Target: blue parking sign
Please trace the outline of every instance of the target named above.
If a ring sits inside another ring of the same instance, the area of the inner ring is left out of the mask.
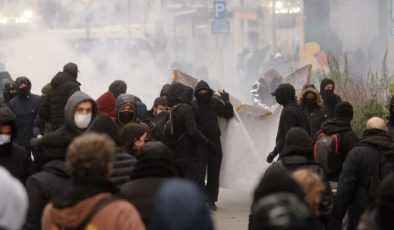
[[[214,6],[213,4],[214,10],[214,16],[215,20],[222,20],[226,19],[227,15],[226,2],[224,0],[218,1],[220,0],[216,0],[215,2],[214,0]]]

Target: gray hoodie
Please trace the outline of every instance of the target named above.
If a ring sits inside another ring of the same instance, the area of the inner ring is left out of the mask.
[[[65,106],[65,112],[64,110],[65,120],[65,124],[70,128],[72,132],[76,133],[80,133],[81,131],[76,125],[74,119],[74,114],[78,105],[82,102],[87,101],[91,101],[93,106],[92,111],[92,120],[94,119],[97,113],[97,107],[95,101],[88,95],[80,91],[76,91],[68,100]]]

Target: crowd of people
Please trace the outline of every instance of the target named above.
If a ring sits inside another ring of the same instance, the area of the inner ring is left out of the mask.
[[[217,93],[204,81],[199,81],[194,89],[179,82],[164,85],[150,110],[140,98],[127,92],[127,83],[120,80],[112,82],[107,91],[95,100],[81,90],[78,80],[78,66],[74,63],[68,63],[42,89],[42,96],[31,94],[31,81],[26,77],[18,77],[14,82],[6,83],[0,110],[0,178],[4,185],[0,190],[8,197],[0,202],[0,229],[22,229],[26,230],[43,229],[164,229],[173,230],[214,229],[209,211],[217,211],[220,172],[222,157],[221,134],[217,118],[231,119],[235,115],[228,92]],[[334,93],[335,83],[330,79],[322,79],[319,92],[313,84],[306,84],[298,97],[292,84],[280,84],[272,94],[283,109],[280,116],[275,148],[267,157],[267,162],[271,163],[277,159],[265,172],[253,195],[248,228],[252,230],[275,229],[390,229],[394,224],[390,217],[394,215],[394,193],[391,188],[394,182],[394,140],[392,135],[394,128],[394,98],[390,105],[390,117],[387,123],[383,118],[373,117],[366,123],[365,130],[360,140],[352,130],[353,106]]]

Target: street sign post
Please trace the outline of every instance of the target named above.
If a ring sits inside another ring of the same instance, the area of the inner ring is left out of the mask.
[[[214,14],[214,20],[211,25],[211,29],[213,34],[217,34],[228,33],[230,32],[230,23],[227,19],[227,11],[226,4],[225,0],[215,0],[213,4]]]

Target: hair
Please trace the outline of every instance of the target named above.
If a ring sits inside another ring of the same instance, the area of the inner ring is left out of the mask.
[[[132,122],[127,124],[120,130],[119,137],[119,143],[123,150],[130,153],[134,151],[133,150],[134,142],[137,140],[142,136],[149,131],[149,127],[143,123],[134,123]]]
[[[91,133],[87,133],[75,139],[70,145],[67,150],[66,163],[69,169],[70,173],[73,178],[79,177],[90,176],[95,176],[104,177],[108,176],[108,167],[112,162],[115,151],[115,143],[111,138],[104,134]]]
[[[153,107],[155,108],[160,105],[167,106],[167,101],[165,97],[159,97],[155,99],[154,102]]]
[[[295,171],[292,175],[292,176],[296,182],[300,185],[304,192],[304,199],[307,204],[310,208],[315,214],[319,214],[319,205],[321,200],[322,192],[324,191],[325,187],[322,180],[319,175],[309,170],[303,169]]]

